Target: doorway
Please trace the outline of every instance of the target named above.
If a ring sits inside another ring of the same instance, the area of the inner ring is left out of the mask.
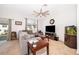
[[[0,41],[7,40],[8,38],[8,24],[3,23],[1,24],[0,22]]]
[[[6,18],[0,18],[0,44],[4,43],[5,42],[10,39],[10,33],[11,31],[10,32],[11,28],[10,25],[11,27],[10,22],[10,20]]]

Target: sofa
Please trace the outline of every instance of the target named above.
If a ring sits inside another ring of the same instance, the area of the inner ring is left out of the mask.
[[[27,42],[33,40],[37,40],[38,37],[37,36],[36,38],[34,34],[29,34],[26,32],[20,31],[19,34],[19,41],[20,51],[22,55],[27,55],[28,53],[27,48],[28,50],[27,43]]]

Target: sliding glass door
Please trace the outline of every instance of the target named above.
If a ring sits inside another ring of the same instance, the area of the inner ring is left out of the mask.
[[[0,24],[0,41],[7,40],[8,38],[8,24],[7,24],[4,23]]]
[[[9,22],[10,24],[9,19],[4,18],[0,18],[0,41],[9,40],[10,34],[10,25]]]

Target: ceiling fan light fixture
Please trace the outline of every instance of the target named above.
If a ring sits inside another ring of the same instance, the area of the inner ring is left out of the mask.
[[[48,12],[50,11],[48,10],[44,11],[43,12],[42,7],[39,12],[35,11],[32,12],[34,12],[33,16],[34,15],[37,17],[38,16],[42,17],[43,16],[45,17],[50,14]],[[45,6],[47,6],[47,4],[42,5]]]

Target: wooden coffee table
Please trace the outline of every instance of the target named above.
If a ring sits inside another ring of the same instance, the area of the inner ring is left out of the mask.
[[[38,40],[40,41],[35,44],[38,46],[35,47],[31,46],[33,45],[28,42],[28,56],[29,54],[29,49],[30,49],[34,56],[35,54],[36,56],[36,52],[45,47],[46,47],[47,51],[47,55],[49,55],[49,41],[47,40]]]
[[[41,36],[40,36],[42,40],[46,39],[47,38],[49,42],[49,36],[43,35]]]

